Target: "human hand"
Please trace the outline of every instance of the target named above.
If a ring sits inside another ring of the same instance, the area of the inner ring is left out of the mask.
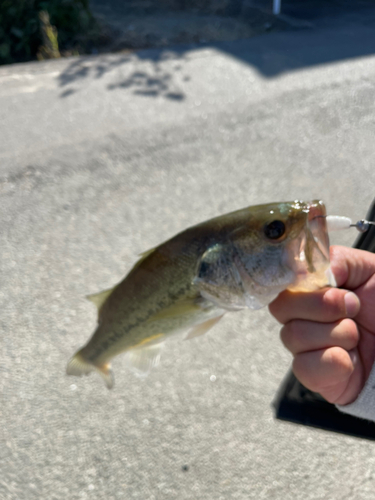
[[[349,404],[355,400],[363,388],[375,361],[375,254],[360,250],[333,245],[330,250],[331,258],[331,267],[339,288],[327,288],[307,293],[284,291],[269,306],[270,312],[283,326],[280,332],[281,339],[285,346],[294,355],[293,372],[302,384],[312,391],[320,393],[327,401],[341,405]]]

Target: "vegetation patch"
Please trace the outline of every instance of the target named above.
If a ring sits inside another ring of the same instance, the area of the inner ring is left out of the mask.
[[[99,26],[90,12],[88,0],[0,0],[0,65],[37,59],[55,58],[64,55],[87,53],[96,43],[101,35]]]

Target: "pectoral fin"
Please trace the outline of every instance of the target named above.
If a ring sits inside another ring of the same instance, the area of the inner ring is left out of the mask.
[[[148,322],[159,320],[172,318],[182,316],[199,311],[202,309],[201,305],[197,301],[197,297],[189,299],[181,300],[176,302],[172,305],[159,311],[148,319]]]
[[[189,340],[196,337],[204,335],[207,332],[215,325],[217,324],[223,316],[224,315],[220,315],[220,316],[210,319],[196,326],[190,330],[185,338],[185,340]]]

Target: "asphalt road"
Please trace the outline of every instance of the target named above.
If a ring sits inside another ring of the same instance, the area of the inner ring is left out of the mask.
[[[83,297],[111,286],[123,277],[139,254],[193,223],[238,208],[267,201],[322,198],[332,213],[362,218],[374,196],[375,63],[372,27],[350,25],[336,30],[280,33],[245,41],[203,48],[155,51],[1,67],[0,72],[0,253],[1,278],[0,305],[1,340],[0,415],[0,499],[5,500],[125,499],[129,500],[324,499],[370,499],[374,492],[375,443],[275,421],[271,403],[291,360],[278,339],[278,326],[266,310],[229,314],[207,336],[187,342],[170,343],[163,352],[162,363],[145,382],[134,377],[119,357],[114,362],[116,387],[109,392],[96,374],[82,379],[64,376],[68,357],[90,337],[96,321],[95,307]],[[347,232],[334,240],[350,246],[356,235]]]

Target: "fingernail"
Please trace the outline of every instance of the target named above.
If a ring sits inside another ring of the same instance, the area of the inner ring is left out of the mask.
[[[345,294],[344,298],[347,316],[350,317],[354,317],[359,311],[360,306],[360,302],[357,296],[352,292],[349,292]]]

